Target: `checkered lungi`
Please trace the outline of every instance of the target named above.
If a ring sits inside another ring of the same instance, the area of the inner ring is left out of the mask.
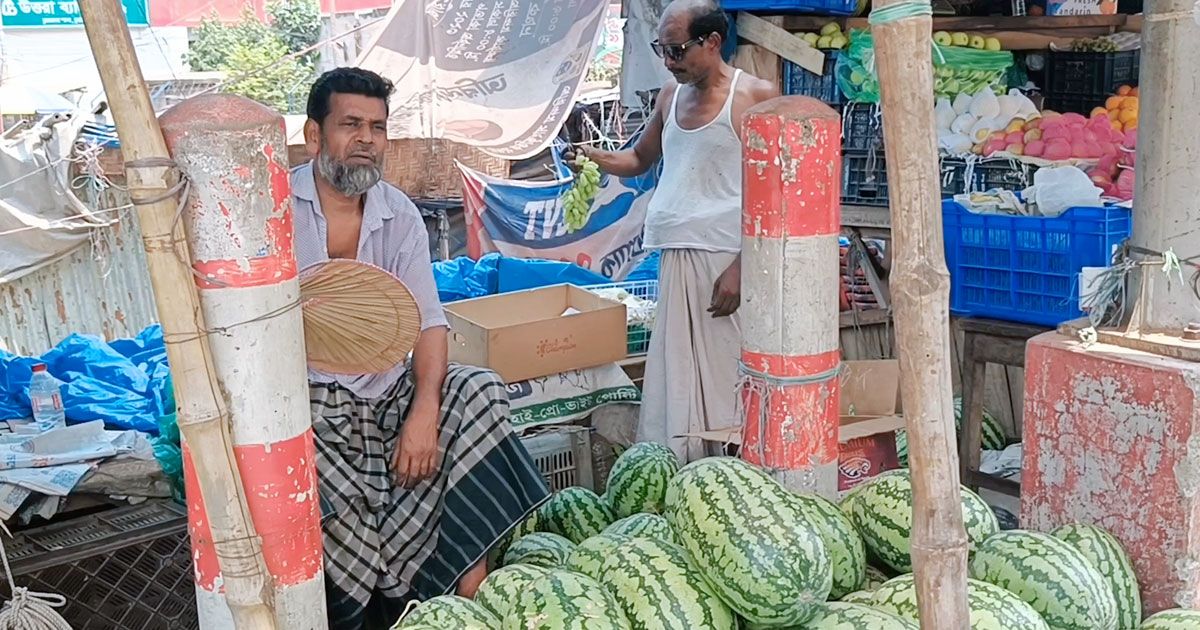
[[[439,447],[442,455],[439,473],[410,490],[394,487],[390,469],[397,438],[415,391],[411,368],[379,399],[366,401],[337,384],[311,384],[310,393],[321,496],[331,514],[323,520],[326,585],[330,628],[360,628],[393,623],[408,601],[450,593],[464,572],[476,564],[503,535],[520,522],[549,495],[543,478],[508,422],[509,404],[504,383],[490,370],[452,364],[443,385]]]

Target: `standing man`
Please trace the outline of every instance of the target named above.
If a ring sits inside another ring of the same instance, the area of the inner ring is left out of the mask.
[[[391,627],[408,601],[455,592],[470,598],[486,574],[485,556],[492,546],[549,495],[544,480],[508,422],[509,403],[504,383],[491,370],[448,364],[447,325],[432,274],[427,233],[417,207],[399,190],[381,180],[391,82],[369,71],[341,67],[321,75],[310,91],[303,136],[313,160],[292,170],[296,255],[301,268],[340,257],[369,263],[393,274],[407,286],[418,305],[423,327],[410,359],[381,374],[339,375],[310,371],[310,395],[321,499],[330,506],[323,525],[328,615],[333,630]]]
[[[675,437],[684,434],[729,427],[740,421],[735,414],[741,337],[736,311],[740,303],[742,184],[740,125],[746,109],[779,95],[775,85],[732,68],[721,57],[722,44],[729,27],[727,15],[714,0],[675,0],[666,6],[653,47],[675,79],[663,86],[644,131],[633,148],[616,152],[579,149],[605,172],[628,178],[649,171],[662,158],[663,170],[647,212],[643,246],[661,251],[658,310],[648,352],[638,439],[669,445],[684,462],[709,455],[700,440]]]

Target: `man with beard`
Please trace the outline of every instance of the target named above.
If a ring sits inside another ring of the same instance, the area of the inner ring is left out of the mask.
[[[381,162],[386,145],[387,100],[393,85],[375,73],[355,68],[339,68],[320,76],[310,92],[303,137],[313,160],[292,170],[291,182],[294,199],[296,255],[301,268],[339,257],[369,263],[396,275],[412,293],[421,313],[423,328],[410,359],[385,373],[350,376],[310,372],[310,392],[321,497],[333,509],[323,523],[327,601],[331,628],[390,627],[410,599],[424,599],[454,591],[470,597],[486,575],[485,556],[498,539],[528,515],[548,494],[543,478],[509,425],[506,387],[493,371],[447,364],[447,324],[432,275],[428,237],[417,207],[399,190],[381,180]]]
[[[615,152],[580,149],[604,171],[622,177],[638,176],[662,162],[662,175],[648,207],[644,231],[644,247],[661,251],[658,311],[648,350],[638,439],[669,445],[685,462],[709,455],[701,440],[676,437],[684,434],[729,427],[739,422],[735,406],[741,338],[736,312],[740,303],[741,200],[742,180],[740,126],[746,109],[780,94],[773,84],[734,69],[721,58],[721,47],[729,26],[727,15],[714,0],[675,0],[666,6],[653,47],[675,79],[664,86],[643,132],[632,148]]]

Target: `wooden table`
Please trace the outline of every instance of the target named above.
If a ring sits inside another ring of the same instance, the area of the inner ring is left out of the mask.
[[[962,424],[959,439],[959,452],[962,484],[972,488],[986,488],[1013,496],[1019,496],[1020,483],[979,472],[982,446],[982,430],[986,369],[988,363],[1024,368],[1026,342],[1032,337],[1051,330],[1051,328],[986,319],[970,318],[957,318],[954,325],[964,334],[962,392],[963,401]]]

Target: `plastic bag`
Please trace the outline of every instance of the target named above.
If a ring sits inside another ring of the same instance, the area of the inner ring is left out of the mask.
[[[1102,192],[1082,170],[1073,166],[1064,166],[1038,169],[1034,176],[1034,184],[1024,191],[1024,198],[1028,201],[1036,204],[1036,215],[1054,217],[1058,216],[1068,209],[1076,206],[1093,207],[1102,205],[1100,198]]]
[[[936,95],[952,99],[960,93],[975,94],[989,86],[1000,95],[1007,91],[1007,73],[1014,61],[1013,53],[1006,51],[989,51],[963,47],[940,46],[931,41]],[[850,43],[845,53],[840,55],[835,71],[839,87],[851,102],[879,103],[879,85],[872,37],[869,31],[851,30]]]

